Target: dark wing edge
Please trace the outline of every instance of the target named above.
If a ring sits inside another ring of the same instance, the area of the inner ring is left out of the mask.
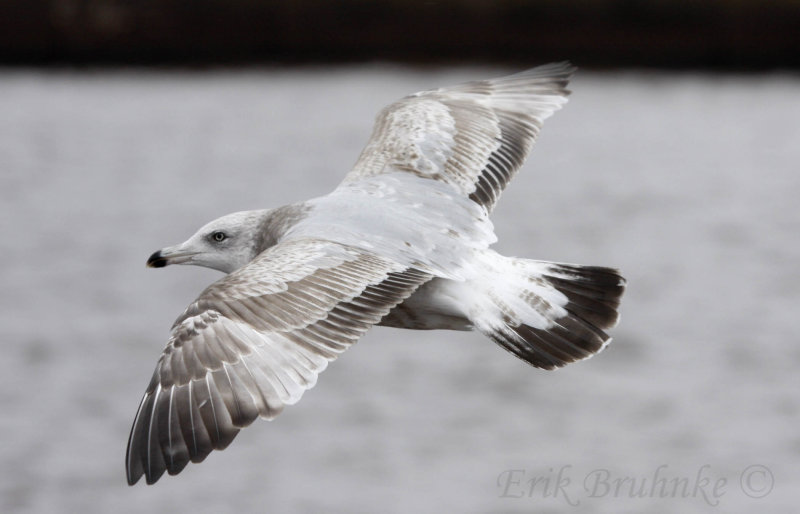
[[[399,269],[397,264],[359,250],[347,248],[350,258],[283,284],[281,291],[230,299],[223,294],[232,287],[241,290],[242,276],[250,265],[222,279],[207,289],[178,320],[140,404],[130,433],[126,457],[126,472],[129,485],[133,485],[144,475],[148,484],[156,482],[164,473],[177,474],[190,462],[201,462],[214,450],[221,450],[229,445],[241,428],[250,424],[258,417],[273,419],[285,406],[299,400],[304,391],[313,387],[320,372],[343,351],[357,341],[367,330],[431,277],[414,269]],[[249,288],[257,290],[259,285],[247,283]]]
[[[491,80],[475,81],[451,87],[417,93],[388,106],[378,116],[371,138],[352,170],[345,179],[345,183],[388,172],[404,171],[426,178],[446,182],[491,212],[505,187],[521,166],[531,149],[546,119],[563,106],[571,92],[565,88],[576,69],[570,62],[559,62],[538,67],[516,74]]]

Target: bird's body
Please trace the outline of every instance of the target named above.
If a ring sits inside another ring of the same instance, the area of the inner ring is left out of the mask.
[[[175,475],[190,461],[202,461],[212,449],[225,448],[241,428],[260,416],[269,420],[311,388],[325,366],[375,324],[412,329],[478,330],[531,365],[549,370],[589,356],[603,348],[609,339],[604,330],[614,325],[624,281],[615,270],[505,257],[489,248],[496,240],[489,215],[500,193],[526,157],[545,118],[566,101],[566,83],[573,70],[568,64],[555,64],[497,80],[478,82],[413,95],[387,107],[380,115],[369,143],[341,185],[328,195],[275,209],[234,213],[209,223],[183,244],[157,251],[147,263],[157,268],[174,262],[212,267],[228,274],[205,290],[178,319],[133,423],[126,462],[129,483],[134,484],[143,474],[151,484],[166,470]]]

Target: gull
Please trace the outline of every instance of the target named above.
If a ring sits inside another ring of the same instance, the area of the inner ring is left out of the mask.
[[[170,336],[137,411],[127,447],[126,474],[131,486],[144,475],[150,485],[165,473],[177,474],[190,462],[202,462],[212,451],[226,448],[241,429],[260,417],[271,420],[315,385],[319,373],[374,325],[413,329],[476,330],[531,366],[550,370],[593,356],[611,340],[605,331],[616,324],[625,281],[616,269],[506,257],[489,248],[497,240],[489,216],[505,186],[519,169],[534,144],[544,120],[566,103],[574,67],[565,62],[541,66],[518,74],[416,93],[387,106],[378,116],[370,140],[343,182],[327,196],[276,208],[232,213],[206,224],[185,242],[153,252],[146,265],[157,268],[173,264],[204,266],[227,274],[204,290],[175,321]]]

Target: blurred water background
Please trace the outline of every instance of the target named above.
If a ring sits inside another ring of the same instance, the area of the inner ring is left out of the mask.
[[[613,343],[599,356],[552,373],[532,369],[477,334],[452,332],[415,332],[377,327],[322,374],[317,387],[273,422],[257,421],[228,448],[151,487],[125,485],[123,461],[130,423],[174,318],[219,273],[189,268],[145,269],[144,262],[153,250],[182,241],[210,219],[237,210],[275,206],[328,193],[355,161],[380,107],[413,91],[516,71],[503,68],[356,65],[216,71],[68,70],[5,69],[0,72],[1,255],[0,336],[2,343],[0,509],[4,512],[311,512],[707,512],[791,512],[800,488],[800,424],[798,307],[800,246],[800,174],[800,78],[797,74],[721,75],[644,71],[578,72],[569,105],[549,120],[529,160],[504,194],[493,217],[503,254],[620,267],[629,281]],[[626,487],[604,493],[602,469],[611,480],[687,479],[689,489],[644,488],[644,497],[631,498]]]

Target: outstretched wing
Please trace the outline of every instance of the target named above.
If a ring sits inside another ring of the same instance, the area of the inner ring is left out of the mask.
[[[566,103],[569,92],[566,86],[575,68],[566,62],[541,66],[518,74],[492,80],[470,82],[462,85],[417,93],[388,106],[379,114],[370,140],[344,183],[359,181],[364,178],[389,172],[404,171],[423,177],[446,182],[490,211],[504,188],[519,168],[529,152],[546,118]]]
[[[224,449],[242,428],[259,417],[272,419],[287,405],[295,403],[316,382],[317,376],[336,357],[430,277],[423,273],[361,249],[328,241],[301,239],[277,244],[244,267],[209,286],[173,325],[172,333],[137,412],[128,443],[126,466],[129,485],[135,483],[143,475],[152,484],[166,471],[176,475],[189,461],[200,462],[214,449]]]

